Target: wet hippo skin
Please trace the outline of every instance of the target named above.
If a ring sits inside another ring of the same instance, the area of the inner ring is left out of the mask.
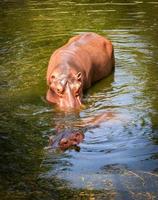
[[[73,37],[63,46],[55,51],[52,55],[50,59],[47,71],[47,81],[48,89],[47,93],[46,98],[48,102],[56,104],[60,109],[64,110],[75,109],[79,109],[82,104],[82,99],[83,91],[91,86],[95,82],[109,75],[112,71],[114,67],[114,52],[112,44],[108,39],[95,33],[83,33],[85,34],[78,35]]]

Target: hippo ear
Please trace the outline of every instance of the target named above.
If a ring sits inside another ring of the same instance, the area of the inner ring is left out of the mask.
[[[77,80],[80,81],[81,81],[82,75],[81,71],[80,73],[79,71],[76,76]]]

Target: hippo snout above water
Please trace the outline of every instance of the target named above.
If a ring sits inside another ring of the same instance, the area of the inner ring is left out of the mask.
[[[73,147],[77,147],[78,144],[83,141],[84,137],[84,135],[82,131],[80,130],[74,131],[76,130],[71,130],[67,129],[67,130],[62,131],[56,136],[50,136],[49,139],[49,144],[48,148],[51,149],[59,149],[63,151]]]

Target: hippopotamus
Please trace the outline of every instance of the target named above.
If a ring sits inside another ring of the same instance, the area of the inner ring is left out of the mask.
[[[114,52],[112,43],[106,38],[102,36],[95,33],[83,33],[83,34],[72,37],[66,44],[55,51],[52,55],[49,62],[47,72],[47,81],[48,89],[46,97],[47,101],[51,103],[57,104],[60,109],[65,110],[73,109],[77,109],[81,108],[82,102],[83,91],[91,87],[93,83],[97,82],[110,74],[114,68],[115,63],[114,58]]]

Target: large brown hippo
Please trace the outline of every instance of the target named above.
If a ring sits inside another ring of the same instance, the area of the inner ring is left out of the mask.
[[[79,35],[75,36],[70,39],[67,44],[56,50],[52,55],[50,59],[47,71],[47,84],[49,87],[46,98],[48,102],[57,104],[61,110],[65,110],[72,109],[76,109],[80,108],[82,100],[83,91],[91,86],[95,82],[109,75],[114,67],[114,52],[112,44],[108,39],[95,33],[86,33]]]

